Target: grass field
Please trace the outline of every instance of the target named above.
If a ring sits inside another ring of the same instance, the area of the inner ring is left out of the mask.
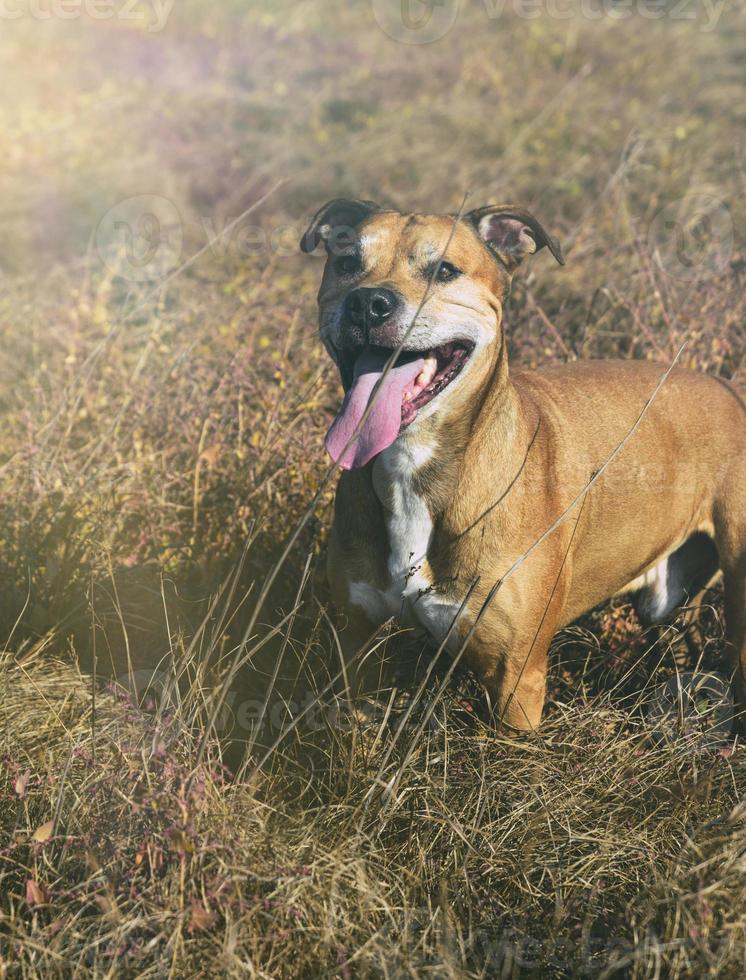
[[[696,618],[642,633],[628,604],[615,600],[556,637],[546,722],[537,734],[510,740],[490,726],[475,680],[439,667],[408,715],[398,706],[418,685],[424,646],[392,627],[381,637],[389,656],[416,663],[384,722],[357,728],[336,712],[329,685],[340,664],[327,614],[323,556],[333,493],[322,442],[341,390],[316,337],[315,300],[322,262],[298,255],[297,242],[312,212],[329,197],[348,194],[412,209],[445,211],[504,200],[524,203],[561,239],[568,261],[562,270],[541,255],[516,280],[506,320],[514,364],[613,356],[673,360],[720,375],[746,378],[746,8],[743,2],[530,5],[463,2],[451,29],[431,43],[411,44],[387,20],[401,8],[392,2],[181,0],[159,21],[155,4],[110,16],[63,17],[54,5],[5,5],[0,26],[0,222],[0,618],[3,781],[0,799],[0,976],[509,977],[741,977],[746,965],[746,749],[724,736],[710,742],[687,730],[662,735],[651,706],[679,670],[722,671],[722,601],[713,589]]]

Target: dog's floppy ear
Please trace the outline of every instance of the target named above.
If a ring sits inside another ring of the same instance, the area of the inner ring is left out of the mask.
[[[371,214],[380,210],[380,206],[374,202],[356,199],[337,198],[328,202],[317,212],[300,241],[300,248],[305,253],[311,253],[323,239],[328,248],[334,246],[335,239],[346,231],[353,229]]]
[[[513,272],[525,256],[533,253],[546,246],[560,265],[565,264],[559,241],[545,231],[537,219],[527,210],[510,205],[496,206],[489,205],[469,212],[465,217],[472,223],[480,238],[493,250],[509,271]]]

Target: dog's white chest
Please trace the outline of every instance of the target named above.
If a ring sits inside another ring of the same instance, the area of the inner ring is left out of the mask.
[[[438,643],[446,636],[459,606],[446,599],[433,587],[427,564],[427,553],[433,531],[433,523],[426,501],[414,489],[413,480],[415,472],[431,457],[430,448],[410,447],[399,440],[376,458],[373,469],[374,488],[383,505],[389,547],[387,588],[383,590],[361,581],[350,582],[350,600],[372,619],[381,622],[394,616],[406,625],[418,625],[427,631]],[[448,642],[449,649],[458,644],[455,630]]]

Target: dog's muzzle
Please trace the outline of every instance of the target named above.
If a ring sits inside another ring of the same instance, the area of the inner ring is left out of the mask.
[[[359,344],[363,343],[381,344],[390,339],[385,336],[390,325],[387,321],[396,313],[400,303],[398,296],[392,290],[381,287],[366,288],[362,287],[350,291],[343,304],[342,315],[345,326],[346,340]]]

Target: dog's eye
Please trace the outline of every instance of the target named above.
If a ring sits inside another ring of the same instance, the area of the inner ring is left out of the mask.
[[[335,270],[339,275],[349,276],[357,274],[361,268],[361,264],[359,256],[355,255],[346,255],[336,259],[334,264]]]
[[[439,264],[435,273],[435,281],[439,283],[445,283],[450,281],[461,275],[461,271],[451,263],[443,261],[439,263]]]

